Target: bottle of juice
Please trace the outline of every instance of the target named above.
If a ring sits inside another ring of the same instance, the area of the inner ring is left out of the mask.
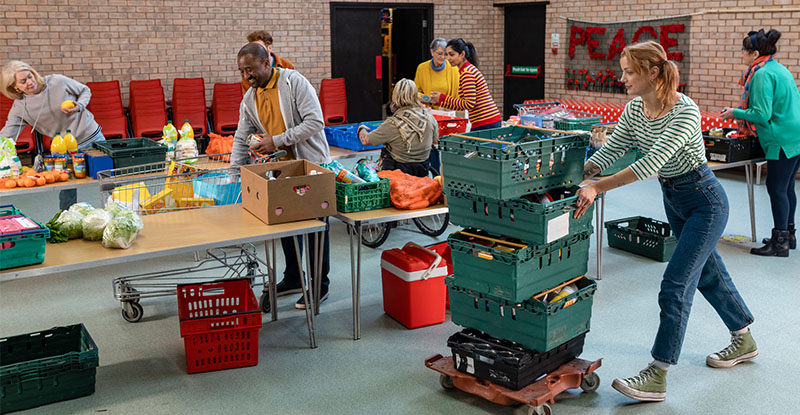
[[[64,141],[60,134],[60,131],[58,131],[51,141],[50,149],[52,154],[62,154],[66,153],[66,146]]]
[[[64,141],[66,146],[66,151],[68,152],[72,152],[77,151],[77,143],[76,139],[73,134],[72,134],[70,129],[67,129],[67,131],[63,138]]]
[[[185,138],[183,139],[189,138],[194,139],[194,132],[192,127],[186,119],[180,130],[181,138]]]

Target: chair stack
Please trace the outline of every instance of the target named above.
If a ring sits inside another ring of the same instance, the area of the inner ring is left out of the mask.
[[[523,388],[540,376],[575,358],[582,351],[584,335],[589,329],[592,299],[597,284],[584,276],[587,269],[593,207],[578,219],[572,218],[577,202],[577,186],[582,179],[584,154],[589,138],[588,134],[562,133],[514,126],[449,136],[440,140],[445,188],[448,196],[450,222],[466,228],[449,236],[448,243],[452,251],[453,275],[444,280],[449,287],[451,321],[467,329],[452,336],[447,342],[453,351],[456,369],[513,389]]]

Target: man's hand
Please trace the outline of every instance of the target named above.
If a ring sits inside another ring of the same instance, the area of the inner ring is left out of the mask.
[[[431,98],[431,105],[438,105],[440,101],[441,93],[437,91],[432,91],[430,96]]]
[[[728,107],[724,107],[720,114],[720,118],[724,120],[732,119],[734,118],[733,113],[734,108]]]
[[[365,127],[359,127],[358,132],[357,130],[358,137],[362,145],[370,145],[370,142],[368,136],[367,128]]]
[[[257,134],[255,135],[261,138],[261,142],[251,144],[249,148],[259,154],[265,155],[274,152],[276,148],[272,136],[265,134]]]
[[[594,186],[594,182],[581,187],[577,192],[577,208],[574,214],[574,218],[580,218],[592,204],[594,201],[598,193]]]

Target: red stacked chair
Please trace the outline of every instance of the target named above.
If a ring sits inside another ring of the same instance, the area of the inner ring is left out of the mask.
[[[204,81],[203,78],[175,78],[173,82],[172,100],[173,124],[179,129],[186,119],[190,123],[194,130],[195,137],[206,136],[208,135],[206,106]]]
[[[163,88],[159,79],[152,80],[130,81],[130,108],[133,133],[134,137],[161,137],[163,128],[168,122],[165,102]]]
[[[238,126],[239,114],[239,107],[243,96],[240,83],[216,83],[213,88],[212,102],[211,107],[214,127],[214,131],[218,134],[234,134]]]
[[[121,97],[119,81],[114,80],[105,82],[87,82],[86,85],[90,88],[92,95],[87,108],[93,115],[98,124],[102,127],[102,132],[105,138],[127,138],[130,136],[128,132],[128,122],[124,110]]]
[[[347,103],[345,86],[345,82],[344,78],[334,78],[332,79],[322,79],[319,94],[319,99],[323,114],[324,121],[326,126],[345,124],[347,123]]]
[[[17,153],[24,153],[33,152],[36,147],[36,141],[32,127],[28,125],[23,128],[16,139],[16,149]],[[0,125],[5,125],[10,110],[13,104],[13,100],[9,99],[0,93]],[[7,137],[13,139],[16,137]]]

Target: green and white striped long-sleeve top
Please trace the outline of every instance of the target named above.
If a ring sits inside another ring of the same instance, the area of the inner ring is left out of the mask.
[[[602,170],[606,169],[633,146],[638,146],[644,156],[630,166],[638,179],[643,180],[657,173],[662,177],[675,177],[693,170],[706,163],[705,149],[700,127],[700,112],[698,106],[688,97],[682,94],[679,100],[670,111],[655,120],[649,120],[644,114],[642,97],[636,97],[627,104],[608,142],[589,159]]]

